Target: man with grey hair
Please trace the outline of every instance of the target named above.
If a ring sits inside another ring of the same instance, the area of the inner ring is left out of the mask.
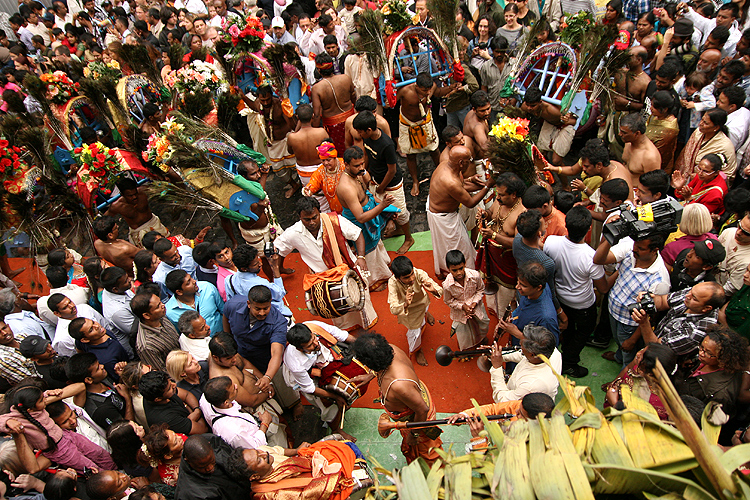
[[[551,368],[560,374],[562,367],[562,359],[561,354],[556,348],[556,338],[547,328],[530,324],[524,328],[520,351],[503,354],[502,349],[497,343],[492,344],[490,357],[492,364],[490,371],[493,400],[497,403],[522,399],[527,394],[537,392],[547,394],[554,400],[557,393],[558,381]],[[509,362],[518,363],[506,384],[503,362]],[[550,361],[552,368],[543,361],[540,355],[546,356]]]
[[[11,289],[2,289],[0,292],[0,319],[10,326],[17,338],[21,340],[30,335],[37,335],[51,341],[54,335],[54,329],[41,320],[33,312],[21,310],[16,301],[16,296]],[[46,329],[50,327],[50,332]]]
[[[178,321],[178,328],[181,334],[179,338],[180,349],[189,352],[197,361],[207,361],[210,355],[209,344],[211,339],[210,334],[210,328],[203,317],[196,311],[186,311],[180,317]]]
[[[658,149],[646,135],[646,123],[639,113],[631,113],[622,117],[620,121],[619,134],[625,144],[622,159],[623,164],[626,165],[631,175],[631,186],[637,186],[640,175],[653,170],[660,168],[661,162],[661,155]]]

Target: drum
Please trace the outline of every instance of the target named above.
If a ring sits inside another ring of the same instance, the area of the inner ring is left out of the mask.
[[[305,299],[308,310],[313,314],[328,319],[340,317],[352,311],[362,310],[365,302],[365,292],[364,283],[354,270],[349,270],[340,281],[320,281],[314,284],[305,294]]]
[[[346,401],[347,405],[351,406],[362,394],[358,388],[353,384],[349,382],[348,378],[338,372],[331,376],[330,383],[323,388],[326,390],[335,393],[343,397]]]

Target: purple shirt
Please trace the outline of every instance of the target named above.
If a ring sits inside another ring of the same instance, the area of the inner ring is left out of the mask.
[[[693,248],[695,242],[710,239],[718,240],[717,236],[712,233],[704,233],[706,234],[696,236],[688,235],[683,236],[665,246],[661,253],[662,258],[667,266],[674,267],[675,259],[680,252],[686,249]]]

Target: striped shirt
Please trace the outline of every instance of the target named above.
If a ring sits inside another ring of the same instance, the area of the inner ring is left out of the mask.
[[[31,360],[22,355],[18,349],[0,344],[0,377],[5,378],[10,384],[14,385],[26,377],[35,376],[39,376],[34,364]]]
[[[180,349],[179,340],[180,336],[177,330],[170,320],[165,317],[161,319],[161,326],[158,328],[149,327],[140,321],[136,341],[136,350],[141,360],[145,363],[151,365],[153,370],[166,370],[165,362],[166,358],[170,351]]]

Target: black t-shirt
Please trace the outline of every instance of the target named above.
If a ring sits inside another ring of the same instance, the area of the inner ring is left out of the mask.
[[[84,408],[94,421],[98,425],[106,430],[116,421],[123,419],[125,417],[126,403],[124,398],[115,391],[110,381],[103,382],[110,389],[103,393],[98,393],[88,392],[86,402]]]
[[[192,428],[192,422],[188,417],[191,413],[176,393],[166,404],[158,404],[144,399],[144,410],[149,426],[157,424],[166,423],[172,431],[184,434],[189,435]]]
[[[63,380],[56,379],[51,375],[50,370],[53,365],[51,364],[43,365],[35,364],[37,371],[42,378],[47,384],[49,389],[62,389],[67,386],[67,382]]]
[[[397,155],[394,141],[381,131],[381,136],[378,140],[364,139],[364,146],[369,158],[368,170],[374,181],[379,184],[383,180],[387,173],[389,164],[397,164]],[[395,175],[387,187],[394,187],[402,182],[402,175],[397,165]]]
[[[183,379],[175,385],[180,388],[192,393],[199,401],[203,393],[203,389],[208,379],[209,366],[207,361],[197,361],[201,367],[199,374],[199,383],[194,385]]]

